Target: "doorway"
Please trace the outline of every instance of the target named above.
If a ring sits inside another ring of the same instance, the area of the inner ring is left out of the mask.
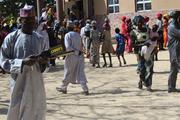
[[[84,12],[83,7],[83,0],[78,0],[80,1],[76,1],[75,6],[76,6],[78,10],[77,9],[78,13],[78,18],[80,19],[84,18],[84,15],[83,10]]]

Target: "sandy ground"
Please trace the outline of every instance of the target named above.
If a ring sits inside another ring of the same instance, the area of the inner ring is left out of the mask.
[[[138,76],[136,73],[136,60],[134,54],[126,54],[127,65],[123,67],[118,67],[118,63],[117,58],[113,55],[113,68],[92,68],[86,59],[86,72],[87,78],[89,82],[90,96],[85,96],[81,94],[82,90],[80,85],[70,85],[68,88],[68,94],[62,94],[56,91],[56,87],[61,85],[61,81],[63,78],[63,61],[58,59],[58,66],[55,68],[44,74],[45,78],[45,82],[47,98],[47,120],[180,120],[180,93],[175,93],[167,94],[167,81],[169,73],[169,68],[168,51],[164,51],[159,53],[159,61],[155,62],[155,67],[154,69],[155,73],[153,77],[153,86],[154,92],[151,93],[144,90],[139,90],[137,87],[138,80]],[[5,120],[9,101],[9,94],[8,83],[9,75],[0,75],[0,120]],[[177,88],[180,87],[180,82],[178,77],[177,84]],[[180,75],[177,76],[180,77]]]

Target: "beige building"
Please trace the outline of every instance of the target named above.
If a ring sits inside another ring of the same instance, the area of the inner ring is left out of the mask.
[[[64,7],[66,12],[69,7],[70,10],[73,5],[76,6],[80,14],[79,16],[81,17],[88,18],[96,19],[98,21],[98,25],[101,26],[102,26],[103,22],[105,17],[108,17],[110,20],[112,29],[114,29],[116,27],[120,27],[121,21],[121,17],[124,15],[130,18],[133,18],[135,15],[140,14],[144,16],[149,16],[151,20],[151,25],[155,22],[156,14],[157,12],[161,12],[163,14],[167,13],[170,10],[176,9],[180,9],[180,0],[65,0]]]
[[[85,17],[90,17],[90,15],[105,15],[114,14],[121,13],[119,14],[132,13],[138,12],[153,11],[159,11],[175,9],[179,9],[180,7],[180,0],[65,0],[65,10],[67,10],[67,8],[71,8],[73,5],[78,6],[78,10],[79,8],[83,13]]]

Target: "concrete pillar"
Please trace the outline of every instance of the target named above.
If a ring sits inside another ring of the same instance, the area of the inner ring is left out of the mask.
[[[57,16],[57,20],[59,23],[62,19],[63,21],[63,17],[64,5],[64,0],[56,0],[56,8]]]
[[[41,12],[43,5],[43,1],[45,0],[36,0],[37,10],[37,12],[38,22],[41,16],[42,10]]]
[[[38,21],[39,23],[40,15],[40,1],[38,0],[36,0],[37,8],[37,15]]]
[[[88,18],[93,18],[94,14],[94,1],[92,0],[88,0],[88,4],[87,2],[88,6],[87,4],[88,8]]]
[[[88,4],[88,0],[83,0],[83,8],[84,18],[88,18],[88,7],[89,9]]]

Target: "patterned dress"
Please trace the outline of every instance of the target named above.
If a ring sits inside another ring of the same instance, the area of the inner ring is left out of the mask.
[[[99,32],[98,30],[94,30],[92,29],[90,33],[90,41],[91,39],[90,46],[91,46],[90,49],[90,62],[93,64],[99,64],[100,62],[100,58],[99,51],[100,47]]]
[[[135,29],[131,31],[131,36],[134,48],[134,52],[135,54],[139,54],[141,50],[142,45],[145,41],[149,39],[149,34],[148,30],[144,28],[144,30],[140,31],[141,30],[137,30]]]
[[[103,32],[104,36],[104,40],[102,46],[102,54],[109,53],[113,53],[113,48],[111,39],[111,35],[110,31],[104,30]]]

